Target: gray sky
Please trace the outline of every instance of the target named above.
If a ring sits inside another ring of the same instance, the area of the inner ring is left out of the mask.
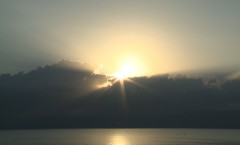
[[[131,61],[141,64],[140,68],[143,73],[150,74],[169,72],[192,69],[204,69],[214,67],[236,66],[240,64],[240,0],[234,0],[165,0],[118,0],[87,0],[83,1],[71,0],[0,0],[0,73],[15,73],[19,71],[33,69],[35,66],[49,64],[53,63],[62,59],[68,59],[104,65],[103,73],[113,73],[124,63]]]

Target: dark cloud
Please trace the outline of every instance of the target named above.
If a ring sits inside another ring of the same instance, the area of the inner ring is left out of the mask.
[[[4,74],[0,76],[0,129],[23,128],[65,128],[88,127],[186,127],[209,128],[240,128],[240,89],[240,79],[229,80],[217,87],[214,85],[219,83],[216,79],[208,80],[208,86],[203,79],[198,79],[188,78],[184,75],[179,75],[174,78],[169,78],[168,74],[151,77],[136,77],[124,82],[124,88],[120,81],[112,80],[112,86],[98,88],[97,86],[111,80],[104,75],[97,75],[92,73],[94,68],[92,65],[74,62],[65,60],[55,64],[38,68],[32,71],[26,73],[22,72],[14,75]]]

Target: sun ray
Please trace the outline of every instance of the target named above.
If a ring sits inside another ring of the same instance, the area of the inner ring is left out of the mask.
[[[126,96],[127,98],[126,94],[124,80],[119,80],[120,85],[121,99],[121,100],[122,109],[124,110],[122,110],[125,114],[127,110],[127,103]]]
[[[127,59],[122,65],[116,73],[107,76],[109,77],[108,82],[111,85],[109,85],[105,88],[105,92],[106,91],[112,87],[117,85],[118,86],[119,86],[120,100],[119,100],[121,104],[122,113],[126,114],[128,109],[127,95],[126,88],[128,86],[127,83],[128,82],[137,86],[140,88],[148,89],[147,88],[147,87],[135,81],[134,82],[134,78],[141,76],[141,72],[143,72],[142,68],[140,66],[140,61],[136,61],[135,57],[130,59]]]

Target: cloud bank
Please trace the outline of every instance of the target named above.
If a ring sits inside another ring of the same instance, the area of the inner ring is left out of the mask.
[[[178,75],[178,77],[171,78],[167,75],[162,75],[151,77],[140,77],[130,78],[122,83],[118,81],[109,86],[101,88],[97,87],[101,84],[105,83],[110,80],[107,76],[93,73],[94,69],[91,65],[64,60],[52,65],[41,67],[26,73],[19,73],[14,75],[4,74],[0,76],[0,129],[35,128],[83,128],[106,127],[183,127],[206,128],[240,128],[240,89],[240,79],[235,79],[227,80],[218,87],[210,86],[205,84],[204,79],[198,78],[179,77],[185,75]],[[208,84],[217,84],[218,80],[209,80]]]

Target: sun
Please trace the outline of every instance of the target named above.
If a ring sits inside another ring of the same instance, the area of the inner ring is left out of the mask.
[[[110,75],[114,77],[118,80],[125,80],[125,79],[129,80],[128,78],[138,77],[143,76],[147,76],[146,69],[147,71],[146,66],[142,60],[141,57],[137,57],[136,55],[131,55],[123,57],[121,63],[119,63],[117,71],[114,71],[116,72]]]
[[[137,74],[137,67],[135,65],[131,64],[125,64],[121,66],[118,72],[117,71],[114,75],[118,80],[122,80],[127,78],[136,76]]]

